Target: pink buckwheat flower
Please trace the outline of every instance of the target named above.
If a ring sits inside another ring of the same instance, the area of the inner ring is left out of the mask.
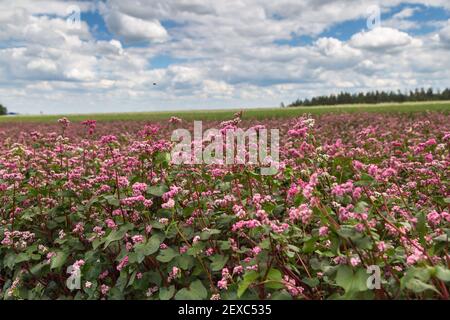
[[[106,219],[106,221],[105,221],[108,228],[112,229],[116,229],[117,227],[117,226],[113,220],[111,219]]]
[[[110,288],[110,287],[104,284],[102,284],[101,287],[101,291],[102,295],[105,295],[109,292]]]
[[[128,256],[125,256],[119,263],[116,269],[119,271],[120,271],[128,264],[129,260]]]
[[[329,230],[327,226],[323,226],[319,228],[319,234],[320,236],[324,236],[328,235]]]
[[[171,198],[167,200],[168,201],[164,203],[160,206],[164,209],[169,209],[174,208],[175,204],[175,201]]]

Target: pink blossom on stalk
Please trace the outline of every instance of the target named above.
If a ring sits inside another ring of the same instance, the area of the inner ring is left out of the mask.
[[[222,279],[223,280],[219,280],[217,284],[217,286],[219,289],[226,290],[228,289],[228,283],[227,281]]]
[[[323,226],[319,228],[319,235],[321,236],[325,236],[327,235],[329,230],[327,226]]]
[[[257,246],[252,249],[252,253],[255,257],[256,256],[263,250],[258,246]]]
[[[101,287],[101,291],[102,295],[105,295],[109,292],[110,288],[110,287],[104,284],[102,284]]]
[[[179,253],[182,254],[186,253],[189,247],[186,245],[184,245],[179,248]]]
[[[119,263],[116,269],[119,271],[120,271],[128,264],[129,260],[128,256],[125,256]]]
[[[163,225],[167,225],[169,223],[169,219],[167,218],[161,218],[157,221]]]
[[[229,278],[230,276],[229,269],[225,267],[224,269],[223,267],[221,274],[222,272],[222,277],[225,278]]]
[[[425,259],[426,258],[422,251],[417,248],[414,247],[411,254],[407,256],[406,263],[409,265],[413,265],[420,261]]]
[[[427,214],[427,219],[430,224],[434,226],[440,224],[442,218],[440,214],[435,210],[434,210]]]
[[[85,261],[81,259],[79,260],[77,260],[73,265],[74,268],[79,268],[85,264]]]
[[[94,232],[100,237],[104,235],[105,233],[105,231],[103,231],[102,227],[98,226],[96,226],[93,228],[93,232]]]
[[[382,252],[386,251],[387,247],[386,243],[383,241],[379,241],[377,244],[377,249],[381,252]]]
[[[255,265],[251,265],[246,267],[245,269],[248,271],[256,271],[258,270],[258,266],[256,263]]]
[[[238,275],[243,273],[244,269],[243,266],[239,265],[240,266],[235,266],[233,269],[233,274],[238,274]]]
[[[148,184],[142,183],[137,182],[132,185],[133,195],[136,196],[142,195],[147,189],[147,185]]]
[[[119,187],[128,187],[129,185],[129,181],[127,177],[123,176],[119,177],[118,178],[118,183]]]
[[[88,130],[88,134],[91,135],[94,133],[96,126],[96,120],[86,120],[82,122],[81,122]]]
[[[84,228],[83,223],[79,222],[79,224],[78,222],[72,232],[78,234],[82,234],[84,232]]]
[[[181,275],[181,271],[178,267],[174,266],[172,267],[172,271],[170,272],[167,280],[169,283],[174,279],[180,276]]]
[[[194,237],[192,241],[194,244],[200,241],[200,239],[201,239],[199,235],[198,235],[194,236]]]
[[[152,206],[153,205],[153,201],[149,199],[145,199],[143,203],[146,208],[148,208]]]
[[[169,119],[169,123],[174,124],[178,124],[182,122],[182,120],[180,118],[173,116]]]
[[[301,219],[301,220],[303,224],[307,224],[310,222],[312,215],[312,210],[306,204],[302,204],[297,208],[292,208],[289,212],[289,218],[292,222],[296,222],[296,221]]]
[[[99,275],[99,279],[101,280],[105,279],[109,274],[109,271],[107,270],[106,270]]]
[[[117,227],[117,226],[113,220],[111,219],[106,219],[106,221],[105,221],[107,225],[108,228],[112,229],[116,229]]]
[[[354,257],[350,258],[350,263],[353,267],[358,266],[361,262],[360,258],[358,257]]]
[[[232,230],[233,232],[241,229],[244,228],[252,229],[257,227],[261,226],[261,224],[258,220],[254,220],[242,220],[236,223],[232,226]]]
[[[132,236],[132,240],[134,244],[138,244],[143,242],[144,241],[144,237],[141,235],[134,235],[136,236]]]
[[[61,118],[58,120],[58,124],[59,122],[65,130],[70,124],[70,121],[65,117]]]
[[[45,262],[50,263],[52,258],[55,256],[56,256],[56,252],[51,252],[53,251],[49,252],[48,252],[46,256],[47,261]]]
[[[291,296],[296,297],[302,294],[303,294],[304,288],[300,286],[297,286],[295,280],[286,275],[283,278],[283,282],[286,288],[290,294]]]
[[[146,233],[149,234],[152,232],[152,227],[153,229],[152,225],[146,225],[145,230]]]
[[[171,198],[167,200],[168,201],[164,203],[160,206],[165,209],[170,209],[174,208],[175,204],[175,201]]]

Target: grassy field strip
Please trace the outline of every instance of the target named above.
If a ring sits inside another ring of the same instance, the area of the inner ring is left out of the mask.
[[[244,109],[243,119],[259,119],[293,117],[308,113],[313,114],[355,112],[399,112],[403,113],[414,112],[437,111],[446,113],[450,112],[450,100],[443,102],[430,102],[395,104],[359,105],[324,106],[310,107],[275,108]],[[155,121],[167,119],[173,116],[179,117],[186,120],[221,120],[230,119],[236,111],[241,109],[230,109],[228,110],[206,110],[184,111],[166,111],[123,113],[72,114],[48,115],[28,115],[6,116],[0,117],[0,122],[53,122],[64,116],[68,117],[72,121],[81,121],[89,119],[94,119],[98,121],[142,120]]]

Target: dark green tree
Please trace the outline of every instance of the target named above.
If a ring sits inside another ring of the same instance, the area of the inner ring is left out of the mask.
[[[0,115],[6,115],[7,113],[7,108],[5,107],[1,104],[0,105]]]
[[[396,102],[406,102],[423,101],[450,100],[450,89],[438,90],[421,88],[419,89],[411,90],[408,92],[396,91],[372,91],[355,93],[341,92],[338,94],[324,95],[302,100],[298,99],[294,102],[288,105],[288,107],[297,106],[335,105],[344,104],[370,104]]]

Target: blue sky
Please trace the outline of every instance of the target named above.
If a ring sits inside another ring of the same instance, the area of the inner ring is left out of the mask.
[[[386,89],[403,90],[424,86],[449,87],[450,3],[446,0],[403,1],[398,0],[366,2],[351,0],[334,1],[292,0],[273,1],[267,0],[220,1],[174,0],[87,1],[25,0],[12,1],[0,0],[0,101],[12,111],[23,113],[71,113],[251,107],[270,107],[315,95],[346,91]],[[379,24],[369,26],[367,20],[376,16],[379,9]],[[80,12],[80,21],[72,13],[74,8]],[[68,18],[74,18],[74,24],[67,23]]]

